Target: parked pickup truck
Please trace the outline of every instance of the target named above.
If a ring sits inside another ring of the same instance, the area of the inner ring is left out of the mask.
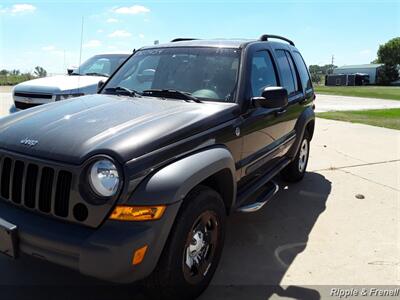
[[[98,82],[108,77],[125,61],[129,54],[103,54],[93,56],[76,69],[68,69],[68,75],[61,75],[36,79],[21,83],[15,86],[13,90],[13,96],[14,104],[16,109],[26,109],[35,106],[52,102],[63,100],[88,94],[93,94],[97,92],[97,88]]]
[[[209,284],[222,254],[227,216],[235,212],[250,213],[260,209],[278,192],[278,186],[273,180],[279,173],[288,181],[300,181],[305,174],[314,127],[314,93],[309,73],[301,55],[292,41],[279,36],[263,35],[259,40],[212,40],[176,39],[164,45],[156,45],[139,49],[101,86],[98,93],[37,107],[0,119],[0,251],[14,258],[23,253],[77,270],[83,274],[118,283],[129,283],[141,280],[155,298],[189,299],[197,297]]]

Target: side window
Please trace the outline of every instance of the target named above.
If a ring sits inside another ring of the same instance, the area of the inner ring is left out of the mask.
[[[277,63],[281,74],[282,76],[282,80],[281,85],[285,88],[287,89],[289,95],[296,92],[298,88],[297,84],[297,80],[295,80],[296,76],[293,76],[291,67],[285,50],[276,50]]]
[[[288,59],[291,71],[294,82],[295,87],[295,91],[301,91],[301,84],[297,69],[296,70],[295,64],[291,55],[288,51],[285,51],[287,58]]]
[[[296,65],[299,72],[302,85],[306,90],[311,89],[312,87],[311,79],[310,79],[308,71],[303,59],[299,52],[295,51],[296,52],[293,52]]]
[[[271,58],[269,51],[260,51],[255,53],[252,59],[251,76],[251,82],[252,96],[261,96],[262,91],[266,87],[273,86],[277,86],[277,81],[275,72],[273,64]]]

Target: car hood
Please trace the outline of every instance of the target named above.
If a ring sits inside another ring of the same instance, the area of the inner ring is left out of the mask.
[[[89,87],[97,87],[97,83],[102,80],[104,81],[108,78],[99,76],[80,76],[58,75],[60,76],[55,76],[36,79],[24,82],[19,84],[14,87],[14,92],[22,92],[45,93],[65,93],[67,92],[72,93],[85,92],[79,90]]]
[[[96,94],[81,97],[66,101],[51,103],[16,113],[0,119],[0,148],[45,159],[67,162],[73,164],[80,164],[89,157],[96,154],[106,154],[112,156],[122,163],[150,152],[234,118],[237,105],[232,103],[220,103],[212,102],[198,103],[147,97],[137,98],[109,95],[103,95]],[[20,142],[25,139],[37,141],[36,145],[30,146]]]

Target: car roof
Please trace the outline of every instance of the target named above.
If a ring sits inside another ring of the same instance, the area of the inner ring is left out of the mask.
[[[105,53],[103,54],[97,54],[92,57],[127,57],[131,55],[131,53],[108,53],[110,54]]]
[[[256,41],[257,40],[245,39],[203,39],[191,39],[193,40],[188,40],[172,42],[161,44],[142,47],[141,49],[163,48],[172,47],[212,47],[233,48],[239,48],[243,47],[247,43]]]
[[[286,48],[296,49],[297,48],[285,42],[275,41],[276,40],[270,41],[263,41],[256,39],[192,39],[184,40],[186,39],[181,40],[177,39],[180,41],[172,41],[168,43],[146,46],[140,48],[140,50],[149,49],[165,48],[184,47],[210,47],[231,48],[236,49],[245,48],[248,44],[263,43],[268,43],[275,46],[275,47],[284,45],[285,49]]]

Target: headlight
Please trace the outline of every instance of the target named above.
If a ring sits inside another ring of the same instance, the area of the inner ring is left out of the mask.
[[[89,181],[92,188],[95,193],[102,197],[111,197],[115,195],[117,191],[119,186],[120,178],[117,167],[108,159],[102,159],[95,162],[92,166],[89,173]]]

